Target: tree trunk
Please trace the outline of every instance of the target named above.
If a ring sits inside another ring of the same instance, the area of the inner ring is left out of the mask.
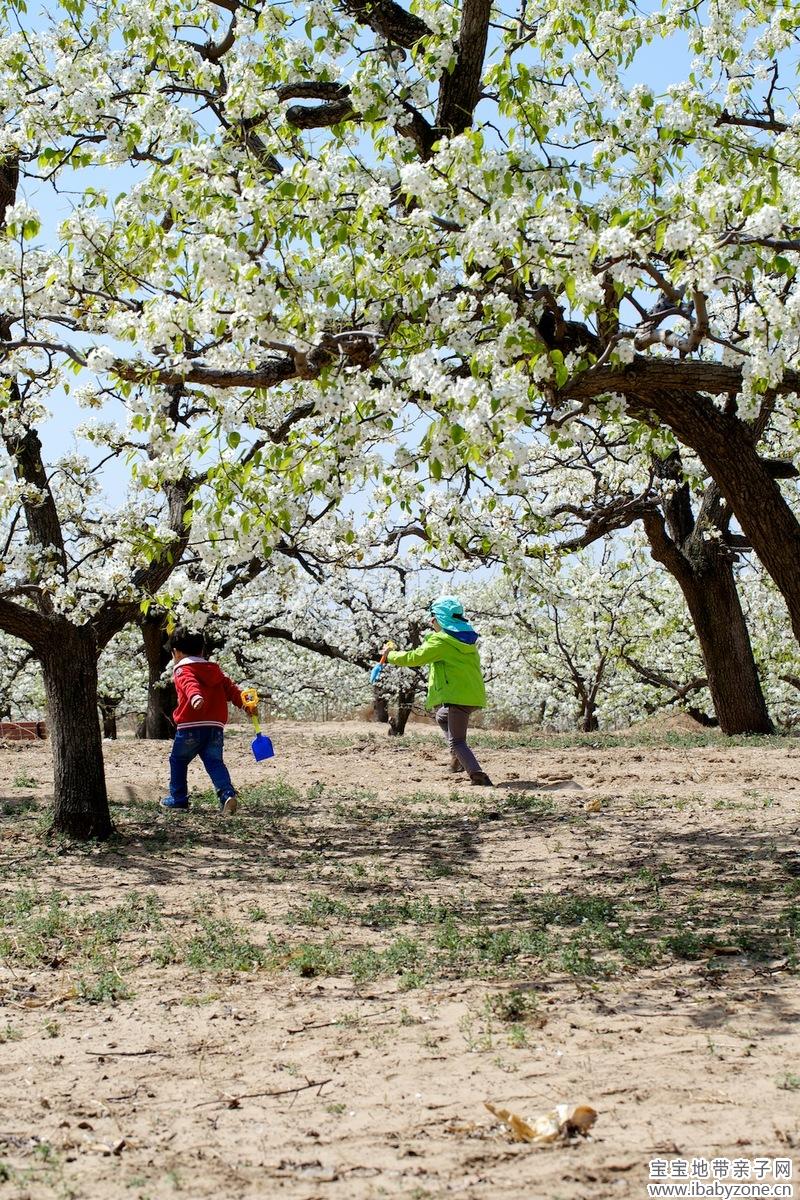
[[[172,713],[178,702],[174,684],[161,682],[161,677],[170,660],[170,655],[166,647],[166,630],[163,616],[144,617],[141,624],[148,669],[148,690],[147,709],[144,720],[137,731],[137,737],[156,740],[170,740],[174,735],[175,728],[172,719]]]
[[[774,732],[763,695],[746,623],[739,597],[730,553],[714,539],[708,541],[702,536],[708,527],[701,520],[679,546],[667,535],[661,515],[655,512],[644,516],[643,521],[650,545],[652,557],[663,564],[676,580],[686,601],[703,656],[708,686],[720,728],[726,734],[770,734]],[[677,526],[673,515],[673,533]]]
[[[375,694],[373,702],[373,715],[376,722],[383,723],[389,723],[389,718],[388,703],[386,697],[380,694]]]
[[[389,732],[390,736],[403,736],[407,723],[413,709],[413,702],[417,691],[416,684],[408,689],[401,689],[398,696],[398,704],[396,716],[390,718],[389,723],[390,727]]]
[[[87,626],[77,627],[63,620],[53,631],[54,635],[42,655],[41,662],[47,697],[54,772],[54,808],[53,831],[81,839],[106,839],[113,830],[107,797],[98,709],[97,646],[93,630]]]
[[[581,712],[581,731],[586,733],[595,732],[599,730],[599,724],[596,712],[596,705],[592,702],[588,702]]]
[[[756,431],[736,415],[735,399],[741,388],[741,373],[714,361],[655,359],[641,357],[626,366],[587,371],[576,376],[561,390],[560,399],[588,400],[612,391],[625,395],[629,414],[653,423],[653,419],[669,427],[681,443],[693,449],[719,487],[748,540],[786,602],[795,638],[800,642],[800,523],[783,495],[770,460],[762,458],[756,446]],[[721,411],[709,396],[728,396],[728,411]]]
[[[711,555],[704,571],[690,574],[679,582],[692,618],[703,656],[709,689],[720,728],[725,735],[742,734],[773,734],[774,730],[765,702],[744,615],[742,610],[731,563],[720,554]]]
[[[119,699],[102,696],[99,699],[100,714],[102,719],[103,737],[112,740],[117,740],[116,710],[119,703]]]
[[[795,637],[800,643],[800,524],[784,496],[768,462],[761,458],[754,443],[752,431],[736,417],[720,412],[709,398],[701,395],[663,391],[656,397],[643,398],[630,409],[641,414],[648,407],[672,429],[681,441],[693,448],[720,489],[753,549],[780,591],[786,603]]]

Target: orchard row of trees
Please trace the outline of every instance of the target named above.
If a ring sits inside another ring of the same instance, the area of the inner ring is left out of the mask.
[[[487,684],[489,721],[494,727],[596,730],[626,727],[657,712],[684,711],[705,726],[719,725],[700,647],[680,588],[653,560],[645,537],[607,542],[601,555],[579,552],[562,561],[556,572],[545,566],[521,580],[464,580],[458,591],[482,634],[481,653]],[[291,565],[261,576],[226,599],[213,598],[200,616],[212,654],[235,679],[257,686],[272,716],[315,720],[363,715],[389,724],[391,733],[403,734],[410,714],[424,711],[425,671],[387,671],[376,688],[369,681],[369,671],[387,635],[403,645],[417,644],[427,628],[427,607],[437,591],[431,579],[424,588],[415,572],[364,581],[356,572],[341,572],[319,583]],[[98,664],[98,703],[105,737],[115,737],[120,716],[143,738],[172,738],[175,695],[166,647],[165,614],[153,611],[110,641]],[[800,658],[777,593],[764,574],[744,568],[736,581],[754,634],[753,649],[767,707],[783,730],[797,726]],[[8,668],[0,683],[0,718],[46,718],[46,697],[39,665],[24,644],[5,640],[1,646]]]
[[[0,443],[2,447],[0,631],[24,643],[42,670],[53,737],[57,828],[86,838],[110,832],[98,722],[98,660],[115,637],[151,612],[151,670],[162,611],[189,615],[261,582],[279,596],[286,562],[322,588],[338,573],[495,566],[524,598],[518,617],[534,645],[553,594],[534,568],[594,544],[634,528],[679,590],[691,617],[712,702],[725,732],[770,732],[772,724],[739,590],[745,556],[756,556],[800,638],[800,534],[796,492],[800,343],[800,123],[796,102],[797,32],[793,7],[771,2],[636,5],[628,0],[548,0],[544,3],[324,0],[286,5],[265,0],[62,0],[41,14],[6,0],[0,49]],[[76,412],[74,450],[46,451],[48,410]],[[286,604],[266,613],[265,625],[286,631]],[[124,473],[129,484],[123,504],[105,498]]]

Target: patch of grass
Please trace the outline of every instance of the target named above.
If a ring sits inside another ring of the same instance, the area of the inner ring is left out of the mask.
[[[23,772],[15,776],[12,782],[14,787],[24,789],[38,786],[38,781],[33,777]]]
[[[431,859],[425,867],[423,872],[426,877],[433,880],[450,877],[456,873],[457,869],[457,865],[443,858],[436,857]]]
[[[500,992],[488,997],[486,1003],[490,1010],[500,1021],[514,1025],[521,1023],[535,1015],[537,1008],[537,1002],[536,997],[526,992],[513,989],[509,991]]]
[[[167,936],[161,939],[151,948],[150,953],[153,962],[158,966],[162,968],[168,965],[180,962],[183,956],[180,947],[173,937]]]
[[[5,1027],[0,1029],[0,1044],[22,1040],[22,1031],[8,1023]]]
[[[323,944],[305,943],[294,946],[288,954],[288,964],[291,969],[303,977],[309,978],[341,974],[343,969],[341,952],[330,941]]]
[[[694,960],[705,957],[709,949],[719,942],[719,938],[706,934],[699,934],[691,930],[684,930],[679,933],[669,935],[663,941],[664,948],[676,958]]]
[[[91,1004],[115,1003],[120,1000],[129,999],[133,996],[133,992],[117,969],[112,966],[108,966],[93,976],[88,977],[81,976],[77,982],[77,996]]]
[[[241,789],[242,805],[251,816],[272,821],[288,816],[296,809],[303,799],[302,794],[295,788],[282,779],[278,779]]]
[[[504,807],[514,812],[542,817],[554,815],[556,808],[555,799],[549,795],[523,791],[511,791],[504,800]]]
[[[792,1072],[786,1072],[776,1080],[778,1089],[792,1091],[800,1091],[800,1075]]]
[[[705,748],[723,745],[727,749],[738,747],[773,749],[796,746],[796,740],[787,735],[755,736],[736,735],[728,737],[713,729],[688,733],[678,731],[646,732],[636,730],[584,733],[577,732],[549,733],[535,731],[523,732],[496,732],[488,730],[473,730],[469,739],[475,746],[503,750],[528,749],[542,750],[642,748],[652,749],[663,748]]]
[[[785,927],[788,933],[793,937],[800,937],[800,905],[793,905],[782,911],[779,919],[781,926]]]
[[[589,978],[609,978],[618,972],[615,964],[607,960],[599,958],[595,953],[592,945],[579,938],[572,938],[560,951],[560,963],[565,972],[578,977]]]
[[[39,811],[39,802],[33,796],[21,796],[12,800],[7,800],[3,802],[1,811],[4,816],[8,816],[19,817],[34,813]]]
[[[135,892],[111,909],[88,911],[78,902],[57,890],[46,897],[33,890],[21,889],[0,901],[0,919],[4,928],[0,934],[0,957],[28,967],[68,965],[82,973],[89,971],[91,979],[118,974],[122,966],[117,960],[121,945],[133,934],[152,931],[160,926],[159,903],[151,892],[143,896]],[[95,982],[80,986],[78,994],[94,1000]],[[121,996],[121,989],[104,985],[100,990],[109,996],[115,991]]]
[[[393,975],[400,976],[401,986],[418,987],[430,977],[431,963],[424,947],[418,940],[401,935],[382,950],[369,949],[358,951],[351,955],[348,963],[349,969],[356,983],[363,983],[382,976]]]
[[[312,926],[324,924],[329,924],[332,920],[348,918],[351,914],[351,909],[349,905],[328,895],[317,893],[310,896],[306,905],[302,908],[289,910],[289,923],[301,924]]]
[[[424,895],[417,899],[397,900],[382,898],[367,906],[358,916],[360,923],[371,928],[388,929],[400,924],[412,923],[419,924],[435,924],[444,922],[455,912],[449,905],[433,901],[429,896]]]
[[[201,930],[190,938],[185,948],[185,961],[191,967],[202,970],[244,972],[256,970],[266,964],[265,952],[257,946],[231,921],[225,918],[200,918]]]

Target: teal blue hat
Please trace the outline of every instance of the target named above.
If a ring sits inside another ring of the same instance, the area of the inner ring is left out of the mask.
[[[475,631],[463,615],[463,604],[456,596],[445,596],[431,603],[431,612],[443,630],[452,633],[471,633]]]

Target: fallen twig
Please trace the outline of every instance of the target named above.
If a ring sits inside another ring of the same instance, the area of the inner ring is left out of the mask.
[[[286,1031],[291,1035],[305,1032],[306,1030],[324,1028],[346,1024],[346,1018],[339,1018],[334,1020],[322,1022],[306,1024],[296,1028],[290,1028]],[[358,1015],[356,1020],[368,1019],[372,1019],[390,1012],[394,1011],[394,1006],[388,1008],[371,1014]]]
[[[242,1100],[255,1098],[278,1097],[286,1095],[295,1095],[303,1091],[316,1088],[319,1094],[324,1086],[331,1081],[333,1077],[320,1081],[307,1080],[305,1084],[283,1089],[241,1094],[237,1096],[223,1095],[217,1099],[198,1103],[193,1107],[197,1108],[224,1102],[230,1108],[236,1108]]]
[[[165,1052],[158,1051],[153,1049],[131,1051],[121,1050],[94,1051],[86,1050],[87,1055],[95,1056],[102,1058],[116,1056],[123,1056],[128,1057],[154,1055],[165,1056]]]

